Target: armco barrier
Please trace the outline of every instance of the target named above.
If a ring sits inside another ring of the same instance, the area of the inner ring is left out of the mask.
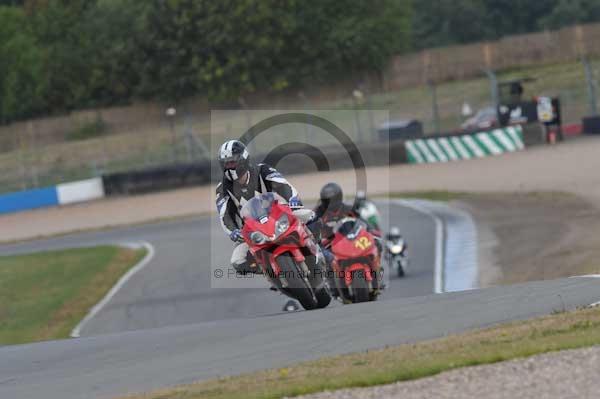
[[[96,199],[106,196],[136,194],[190,186],[202,185],[218,181],[221,177],[220,167],[214,160],[189,164],[167,165],[150,169],[105,175],[101,178],[61,184],[57,186],[0,195],[0,214],[56,205],[68,204]],[[525,146],[530,146],[545,143],[539,123],[473,134],[429,136],[419,140],[404,141],[396,140],[389,143],[376,143],[359,145],[360,155],[367,167],[410,162],[437,162],[445,160],[465,159],[521,149]],[[253,156],[255,161],[260,162],[270,157],[280,161],[274,166],[286,175],[298,174],[316,171],[315,158],[322,152],[329,170],[354,168],[345,149],[337,147],[324,147],[318,149],[314,148],[301,154],[284,152]]]
[[[10,213],[27,210],[51,206],[62,205],[92,200],[104,197],[104,191],[101,178],[95,178],[82,181],[60,184],[55,187],[49,187],[4,194],[0,195],[0,214]]]
[[[199,185],[218,182],[223,177],[217,162],[213,160],[188,164],[174,164],[141,170],[109,174],[102,176],[105,195],[109,196],[138,194]],[[342,148],[337,146],[320,148],[308,147],[301,153],[297,152],[298,147],[282,148],[268,154],[257,154],[252,156],[254,162],[268,162],[285,175],[290,175],[314,172],[318,169],[315,163],[319,163],[328,170],[349,169],[355,167],[350,160],[349,152]],[[393,141],[389,143],[360,144],[359,153],[366,166],[383,166],[392,163],[406,163],[406,154],[403,141]],[[320,157],[325,162],[317,162]]]
[[[86,180],[60,184],[56,188],[59,204],[62,205],[80,202],[87,201],[104,197],[104,186],[101,178],[95,178]]]
[[[435,137],[413,140],[408,140],[405,144],[407,156],[409,163],[428,163],[443,162],[472,159],[512,152],[521,150],[525,148],[523,137],[523,130],[521,126],[508,126],[510,127],[496,129],[491,131],[446,137]]]
[[[16,212],[24,210],[33,209],[50,206],[59,205],[57,192],[55,187],[47,187],[0,195],[0,214]]]
[[[217,170],[208,161],[191,164],[172,164],[141,170],[126,172],[109,174],[102,176],[104,191],[107,196],[137,194],[159,191],[189,186],[207,184],[211,182],[211,170]]]

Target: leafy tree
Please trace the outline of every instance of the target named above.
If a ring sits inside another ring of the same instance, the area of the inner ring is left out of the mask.
[[[540,19],[538,26],[543,29],[556,29],[579,23],[585,23],[597,21],[600,21],[600,2],[596,0],[559,0],[557,5],[553,9],[551,13]]]
[[[226,0],[218,2],[206,0],[152,0],[146,24],[144,51],[140,91],[145,96],[175,99],[198,93],[217,99],[236,98],[240,93],[263,89],[278,90],[308,81],[320,81],[347,70],[381,67],[392,53],[409,47],[410,3],[390,0],[376,0],[370,3],[353,0],[325,0],[318,2],[308,2],[296,0]]]
[[[339,55],[338,64],[335,69],[340,71],[349,66],[360,69],[377,69],[383,67],[391,55],[410,49],[411,29],[412,5],[409,1],[377,0],[367,2],[348,0],[332,2],[336,8],[326,15],[330,19],[331,28],[327,38],[330,42],[330,49]],[[317,32],[323,30],[318,28]],[[317,38],[316,43],[320,42]]]
[[[16,118],[22,118],[30,116],[36,111],[41,109],[43,105],[40,100],[44,89],[42,74],[43,70],[42,59],[42,53],[36,42],[32,33],[27,27],[26,17],[21,9],[13,7],[0,7],[0,122],[5,123]]]
[[[87,63],[89,72],[86,82],[90,105],[107,105],[126,102],[133,96],[136,87],[139,83],[139,63],[142,58],[140,51],[140,39],[144,33],[143,17],[147,11],[146,1],[114,0],[99,0],[97,6],[89,9],[82,16],[83,24],[82,33],[88,42],[91,50]]]
[[[23,0],[0,0],[0,7],[3,6],[22,6],[23,4]]]
[[[89,93],[87,85],[90,72],[89,61],[94,52],[90,45],[90,39],[86,32],[83,17],[85,12],[92,8],[95,2],[86,0],[53,0],[44,4],[40,2],[39,6],[33,8],[30,22],[38,41],[44,50],[44,68],[46,72],[46,90],[44,100],[50,110],[68,110],[83,106],[88,105]]]
[[[142,82],[139,92],[146,96],[176,99],[198,93],[217,98],[235,97],[240,91],[252,91],[259,85],[275,84],[284,80],[279,54],[287,44],[283,38],[292,36],[295,23],[285,11],[286,6],[293,5],[293,0],[278,1],[274,0],[212,1],[175,0],[169,1],[154,0],[146,22],[146,39],[144,45],[144,58],[148,61],[142,64]]]
[[[538,0],[534,1],[526,0],[484,0],[487,18],[487,22],[492,28],[494,32],[493,37],[498,38],[507,35],[531,32],[539,30],[539,25],[538,21],[553,11],[556,6],[558,0]]]
[[[2,122],[41,112],[47,113],[62,112],[73,109],[127,102],[136,96],[173,101],[194,95],[203,95],[216,100],[233,99],[242,94],[259,90],[280,90],[310,82],[323,82],[354,71],[382,68],[391,55],[410,46],[411,1],[379,0],[368,2],[356,0],[326,0],[309,2],[298,0],[51,0],[34,0],[14,1],[0,0],[15,7],[8,7],[1,28],[2,36],[0,65],[2,69]],[[25,101],[21,97],[26,93],[32,96]]]
[[[600,1],[596,0],[462,0],[448,1],[444,1],[415,3],[415,16],[413,20],[414,36],[414,47],[419,48],[448,45],[458,43],[466,43],[499,38],[508,35],[527,33],[547,29],[555,29],[575,24],[600,21]]]
[[[415,42],[415,47],[420,48],[442,46],[459,43],[465,43],[477,40],[484,40],[493,36],[493,31],[488,23],[486,15],[487,11],[484,2],[480,0],[457,0],[453,1],[427,1],[421,2],[415,6],[415,17],[413,21],[413,26]]]

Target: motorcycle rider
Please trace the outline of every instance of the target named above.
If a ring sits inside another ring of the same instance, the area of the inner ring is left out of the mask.
[[[337,183],[331,182],[323,186],[320,192],[320,198],[318,204],[314,210],[315,214],[315,220],[319,220],[320,237],[327,242],[335,235],[333,230],[338,222],[345,217],[359,218],[359,216],[351,206],[346,205],[343,201],[343,192],[341,187]]]
[[[391,241],[393,242],[399,240],[401,237],[400,230],[398,227],[392,226],[394,227],[391,227],[389,232],[387,233],[385,237],[387,241]]]
[[[223,181],[216,186],[216,204],[222,227],[225,232],[236,245],[232,253],[231,260],[232,265],[238,273],[260,273],[261,271],[254,262],[250,254],[248,245],[244,242],[241,232],[243,225],[243,220],[240,215],[240,211],[243,205],[258,194],[271,192],[287,203],[292,210],[302,209],[303,205],[298,196],[297,190],[274,168],[264,163],[252,164],[246,147],[240,140],[229,140],[220,147],[218,155],[218,160],[223,171]]]
[[[353,208],[356,213],[374,230],[381,231],[379,221],[380,216],[376,206],[373,202],[367,199],[365,191],[359,190],[356,194],[354,203]]]
[[[406,251],[407,246],[401,235],[399,227],[393,226],[385,236],[386,243],[385,259],[392,269],[396,269],[399,277],[403,277],[405,275],[408,264],[408,258],[405,251]],[[395,264],[393,260],[398,257],[401,258],[400,262]]]
[[[381,238],[381,234],[378,225],[374,226],[362,217],[357,211],[356,207],[347,205],[343,201],[343,190],[337,183],[331,182],[323,186],[320,192],[320,197],[319,202],[314,210],[315,214],[315,219],[321,222],[320,230],[321,236],[326,240],[331,239],[334,233],[333,229],[340,220],[346,217],[358,218],[367,224],[367,230],[377,238]]]

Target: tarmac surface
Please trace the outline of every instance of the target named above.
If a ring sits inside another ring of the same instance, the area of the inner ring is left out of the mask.
[[[600,295],[600,278],[572,278],[410,298],[399,298],[376,302],[271,316],[204,322],[190,325],[160,328],[58,341],[0,348],[0,398],[59,399],[111,398],[123,394],[152,390],[199,380],[288,365],[325,356],[360,351],[428,339],[511,320],[528,318],[595,302]]]
[[[433,219],[413,210],[392,205],[383,219],[400,225],[408,240],[412,265],[409,277],[402,280],[392,279],[380,302],[348,306],[339,305],[316,311],[281,314],[286,299],[265,289],[210,289],[211,265],[228,263],[231,244],[221,235],[215,235],[219,227],[203,216],[182,220],[93,232],[0,246],[2,254],[84,245],[146,241],[156,248],[156,256],[145,269],[128,281],[112,300],[82,331],[84,338],[0,348],[0,398],[108,398],[127,393],[145,391],[215,377],[286,365],[319,357],[423,340],[515,319],[522,319],[587,305],[600,300],[600,279],[592,277],[542,281],[432,296],[435,247]],[[562,190],[572,192],[592,201],[600,199],[598,173],[600,140],[589,138],[551,148],[537,148],[521,153],[473,161],[439,165],[400,166],[389,169],[389,178],[371,183],[372,192],[407,191],[433,189],[494,192],[499,191],[520,192]],[[116,224],[125,224],[146,221],[150,217],[168,217],[203,212],[211,207],[210,188],[201,188],[4,216],[0,222],[13,229],[3,229],[0,240],[20,239]],[[303,192],[333,178],[325,174],[317,178],[310,176],[293,177],[294,183]],[[334,178],[347,188],[353,178],[352,173],[336,172]],[[377,176],[382,172],[375,168],[369,172]],[[342,332],[332,341],[332,331]]]
[[[214,217],[204,216],[181,221],[166,222],[65,236],[49,239],[0,246],[1,254],[12,254],[78,246],[88,246],[106,243],[149,242],[155,249],[155,256],[144,269],[133,276],[117,293],[112,299],[81,331],[81,336],[102,334],[219,320],[270,315],[281,313],[287,297],[268,290],[268,284],[262,276],[257,276],[250,282],[231,281],[231,285],[252,286],[260,288],[212,288],[213,283],[224,283],[211,278],[214,265],[229,268],[229,258],[233,246]],[[398,279],[392,276],[381,300],[426,295],[433,292],[434,277],[433,273],[435,250],[435,226],[432,218],[413,209],[395,204],[380,207],[385,225],[396,225],[401,227],[409,246],[408,250],[411,258],[410,273],[405,279]],[[331,306],[342,306],[336,302]]]

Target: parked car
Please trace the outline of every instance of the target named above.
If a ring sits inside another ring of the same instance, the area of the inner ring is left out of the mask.
[[[488,129],[494,127],[499,126],[497,111],[494,107],[486,107],[477,111],[475,115],[467,119],[461,126],[461,130],[467,130]]]

